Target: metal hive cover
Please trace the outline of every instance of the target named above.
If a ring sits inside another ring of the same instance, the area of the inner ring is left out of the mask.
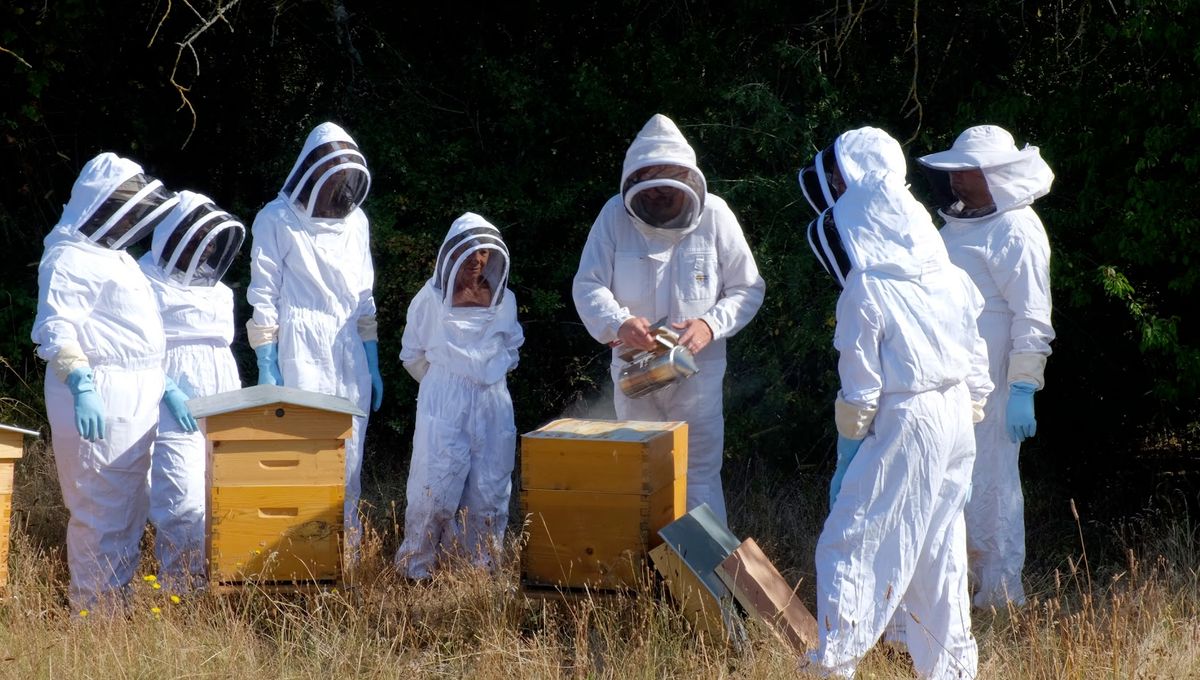
[[[0,430],[5,431],[15,432],[36,437],[40,437],[40,432],[14,426],[10,425],[0,424]]]
[[[363,417],[367,414],[345,398],[276,385],[259,385],[241,389],[189,400],[187,404],[193,416],[200,418],[278,403],[282,403]]]
[[[718,600],[729,595],[729,591],[716,573],[716,567],[738,548],[741,543],[717,517],[707,504],[701,504],[678,519],[659,530],[658,534],[683,561]]]

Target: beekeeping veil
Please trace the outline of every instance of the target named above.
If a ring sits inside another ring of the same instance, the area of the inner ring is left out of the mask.
[[[832,175],[836,161],[835,148],[836,142],[816,154],[812,164],[802,168],[798,175],[798,181],[806,199],[815,212],[819,215],[833,205],[837,198],[832,185]]]
[[[895,278],[913,279],[948,265],[949,261],[944,245],[926,210],[910,193],[905,182],[906,163],[900,145],[885,132],[876,128],[864,127],[840,135],[835,145],[836,159],[847,189],[831,207],[809,226],[808,235],[810,246],[825,269],[844,287],[850,270],[873,272]]]
[[[509,269],[509,252],[497,228],[475,213],[467,212],[454,221],[439,250],[432,283],[435,290],[441,293],[443,303],[448,306],[452,305],[455,281],[459,271],[468,258],[474,253],[481,250],[490,251],[490,255],[481,275],[488,283],[492,291],[491,308],[495,308],[501,300],[507,284]]]
[[[705,178],[696,165],[696,155],[674,122],[660,114],[656,114],[646,124],[629,147],[623,165],[621,193],[626,210],[633,219],[650,228],[675,231],[690,230],[696,226],[703,211],[706,188]]]
[[[822,267],[836,282],[840,288],[845,286],[846,278],[849,274],[851,267],[850,261],[833,217],[833,211],[827,208],[820,213],[817,218],[810,222],[807,229],[807,239],[811,249]]]
[[[1027,145],[1019,150],[1011,134],[997,125],[979,125],[967,129],[958,136],[950,149],[920,157],[917,161],[923,166],[934,188],[949,187],[948,174],[952,171],[978,169],[982,171],[998,213],[1030,205],[1037,199],[1049,193],[1054,175],[1047,163],[1041,158],[1039,147]],[[956,212],[955,201],[948,196],[940,199],[939,209],[952,216]]]
[[[76,233],[99,245],[115,250],[123,249],[148,236],[178,200],[173,193],[165,189],[160,181],[146,176],[137,163],[106,152],[95,157],[84,166],[72,189],[71,197],[55,230]]]
[[[206,196],[188,191],[180,191],[178,203],[154,231],[151,250],[155,262],[169,279],[183,286],[213,286],[220,280],[232,263],[244,240],[245,227],[237,218],[220,209]]]
[[[342,220],[350,214],[364,202],[370,188],[370,175],[365,158],[352,138],[337,124],[326,122],[318,126],[309,134],[302,151],[291,171],[281,193],[298,208],[299,212],[315,220]]]

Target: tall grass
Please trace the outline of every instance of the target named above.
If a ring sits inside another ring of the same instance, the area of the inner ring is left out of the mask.
[[[65,520],[51,461],[43,447],[34,447],[19,467],[9,593],[0,603],[0,678],[396,678],[419,677],[519,678],[797,678],[796,656],[762,628],[750,627],[750,643],[738,649],[694,633],[652,582],[626,596],[595,594],[568,601],[533,598],[522,592],[515,561],[519,540],[499,573],[489,575],[459,564],[440,572],[431,584],[415,585],[402,582],[390,567],[398,530],[393,484],[376,486],[370,525],[355,588],[300,595],[277,595],[250,589],[234,595],[199,594],[173,602],[172,594],[139,577],[127,616],[82,618],[66,607],[63,539]],[[1114,531],[1113,541],[1126,543],[1124,561],[1084,566],[1082,544],[1055,570],[1031,575],[1031,601],[1024,607],[978,613],[974,623],[981,650],[981,678],[1200,678],[1200,548],[1195,526],[1166,510]],[[809,604],[813,601],[812,553],[825,502],[824,479],[807,473],[788,478],[735,471],[729,493],[737,534],[755,537]],[[902,655],[877,648],[860,668],[862,678],[903,678],[912,675]],[[141,576],[153,575],[153,560],[146,550]]]

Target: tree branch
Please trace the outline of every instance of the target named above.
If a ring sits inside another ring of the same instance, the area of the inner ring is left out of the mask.
[[[25,60],[21,56],[14,52],[4,47],[0,46],[0,52],[8,54],[12,56],[16,59],[23,65],[27,68],[32,69],[33,67]]]
[[[187,97],[190,87],[183,86],[176,79],[177,72],[185,49],[192,54],[195,66],[195,76],[199,77],[200,69],[200,62],[193,43],[213,25],[219,21],[225,22],[232,30],[232,26],[224,19],[224,13],[239,3],[241,0],[230,0],[224,4],[218,3],[213,15],[191,31],[182,42],[178,43],[178,50],[169,81],[179,94],[181,102],[177,110],[188,109],[192,117],[192,126],[180,149],[186,147],[195,131],[198,119],[195,108]],[[194,12],[201,16],[190,3],[184,0],[185,4]],[[170,0],[168,0],[167,14],[170,12]],[[164,13],[163,21],[167,17]]]

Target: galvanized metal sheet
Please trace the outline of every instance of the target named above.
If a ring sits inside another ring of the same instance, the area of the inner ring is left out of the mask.
[[[367,414],[345,398],[286,387],[270,385],[258,385],[241,389],[189,400],[187,404],[193,416],[199,418],[278,403],[307,407],[356,416],[363,416]]]
[[[738,548],[741,543],[706,504],[702,504],[678,519],[659,530],[658,534],[683,561],[718,600],[732,596],[728,589],[716,573],[716,567]]]
[[[7,431],[16,432],[36,437],[40,437],[40,432],[9,425],[0,424],[0,430]]]

